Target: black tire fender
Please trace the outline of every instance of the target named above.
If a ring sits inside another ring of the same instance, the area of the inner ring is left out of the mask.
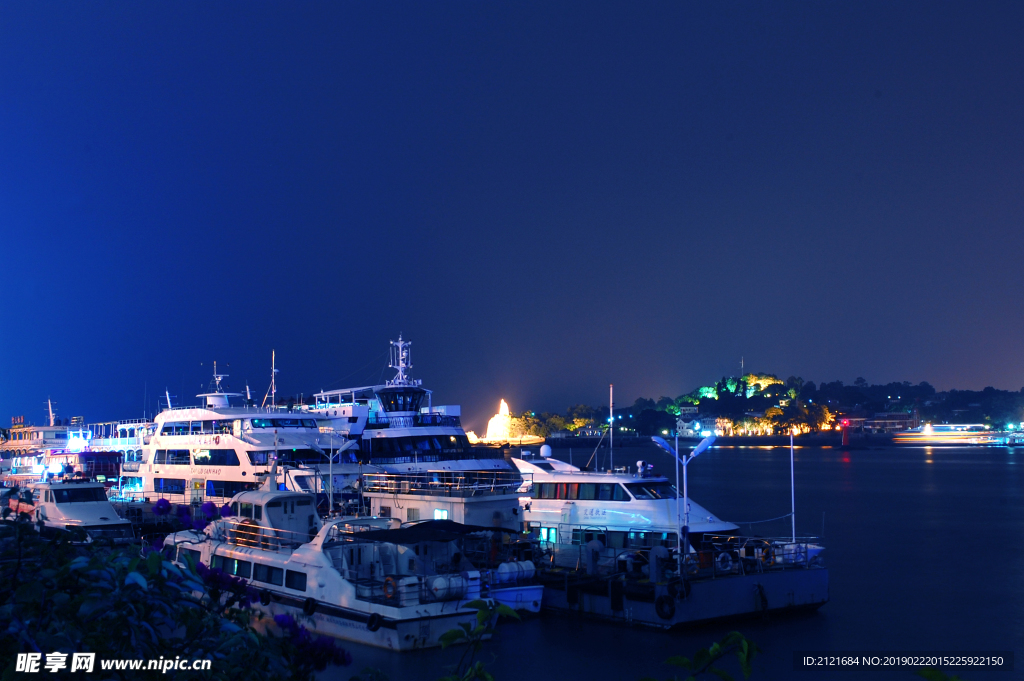
[[[260,591],[259,596],[259,601],[261,605],[266,606],[270,605],[271,599],[271,593],[265,589]]]
[[[367,629],[372,632],[375,632],[380,629],[383,621],[383,617],[378,613],[372,613],[367,622]]]
[[[660,595],[655,601],[655,610],[660,619],[669,620],[674,617],[676,609],[674,599],[666,595]]]
[[[307,598],[303,605],[303,613],[307,616],[311,616],[316,612],[317,603],[315,599],[311,598]]]

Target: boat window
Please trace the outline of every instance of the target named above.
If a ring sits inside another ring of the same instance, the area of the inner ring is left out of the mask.
[[[184,493],[185,487],[185,479],[158,478],[154,478],[154,491],[158,493]]]
[[[307,573],[289,570],[286,572],[285,585],[287,588],[299,591],[306,591],[306,574]]]
[[[228,574],[247,579],[250,577],[252,565],[250,562],[229,557],[216,555],[212,557],[212,568],[219,569]]]
[[[189,435],[189,422],[170,422],[164,424],[161,430],[161,435]]]
[[[281,568],[255,563],[253,571],[253,579],[261,582],[279,586],[283,585],[284,570]]]
[[[581,483],[579,486],[579,500],[594,500],[596,492],[596,485],[592,483]]]
[[[253,465],[269,465],[269,462],[274,460],[274,451],[257,450],[259,451],[250,451],[246,453]]]
[[[305,491],[311,491],[311,487],[309,481],[312,476],[297,476],[294,478],[299,488]]]
[[[387,506],[380,506],[379,511],[379,516],[389,518],[391,517],[391,507]]]
[[[534,497],[542,499],[550,499],[554,498],[555,490],[555,485],[552,483],[538,483],[534,485]]]
[[[310,506],[311,504],[311,500],[307,499],[301,499],[296,502],[296,505],[300,507],[305,506]]]
[[[567,489],[567,499],[573,500],[578,499],[579,484],[575,483],[570,483],[566,485]]]
[[[191,464],[188,450],[156,450],[153,463],[156,464],[182,465],[187,465]]]
[[[639,482],[635,483],[627,483],[626,487],[636,499],[641,500],[664,499],[674,499],[678,496],[675,487],[667,482],[652,482],[642,483]]]
[[[267,509],[268,508],[277,508],[281,507],[281,501],[271,501],[266,504]]]
[[[99,487],[90,487],[86,488],[59,488],[52,490],[55,503],[74,503],[89,502],[106,501],[107,499],[104,489]]]
[[[279,460],[283,463],[326,463],[327,459],[326,455],[311,449],[281,449],[278,453]]]
[[[254,520],[262,520],[262,505],[257,504],[253,506],[254,514]]]
[[[265,419],[252,418],[251,423],[253,428],[306,428],[317,429],[316,419],[283,418]]]
[[[191,425],[190,434],[203,434],[203,421],[192,421]]]
[[[200,551],[180,547],[178,551],[178,561],[182,563],[188,563],[190,558],[193,565],[199,565],[201,557]]]
[[[142,487],[142,478],[134,476],[125,476],[122,481],[122,489],[125,491],[141,491]]]
[[[434,520],[449,520],[449,513],[448,509],[434,509]]]
[[[541,541],[546,541],[552,543],[557,543],[557,528],[551,527],[553,528],[541,527],[540,530],[540,537]]]
[[[215,497],[230,498],[241,492],[254,490],[258,488],[259,483],[255,482],[227,481],[221,480],[207,480],[206,487],[206,495],[210,497]]]
[[[237,455],[233,449],[215,449],[211,450],[202,450],[195,453],[194,460],[194,465],[221,466],[236,466],[240,465]]]
[[[241,502],[239,505],[237,515],[248,518],[253,518],[253,503]]]

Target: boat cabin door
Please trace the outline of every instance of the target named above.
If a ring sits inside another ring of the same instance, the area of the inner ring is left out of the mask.
[[[205,479],[192,479],[191,481],[189,503],[192,505],[201,505],[204,501],[206,484]]]

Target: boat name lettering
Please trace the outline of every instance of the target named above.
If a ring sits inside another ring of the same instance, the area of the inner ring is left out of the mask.
[[[222,468],[195,467],[191,467],[190,472],[194,475],[215,476],[219,476],[222,472]]]
[[[584,518],[599,517],[606,517],[607,513],[606,509],[596,508],[588,508],[584,509],[583,516]]]

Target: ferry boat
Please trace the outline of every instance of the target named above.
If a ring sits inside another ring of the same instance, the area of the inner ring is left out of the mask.
[[[18,491],[10,490],[9,507],[16,513],[28,513],[43,535],[50,536],[75,529],[84,530],[87,543],[103,539],[118,543],[131,543],[134,539],[132,524],[118,516],[107,496],[106,489],[103,483],[84,479],[58,479],[51,476],[45,481],[25,483]]]
[[[304,408],[316,418],[322,429],[358,443],[358,449],[353,452],[360,460],[373,465],[388,473],[405,473],[497,471],[516,472],[499,449],[472,447],[461,424],[461,411],[458,405],[433,405],[431,391],[423,388],[421,381],[410,377],[411,364],[411,343],[400,338],[391,342],[389,367],[396,370],[395,377],[384,384],[320,392],[314,395],[314,403]]]
[[[517,458],[512,460],[529,483],[521,488],[525,527],[539,538],[543,547],[550,552],[551,564],[568,567],[578,565],[581,547],[596,539],[604,545],[602,558],[609,562],[623,550],[660,546],[673,551],[677,550],[676,489],[665,477],[646,476],[643,470],[634,476],[626,473],[588,472],[549,456],[537,458]],[[726,534],[738,530],[738,526],[720,519],[690,499],[690,553],[699,547],[705,533]],[[541,449],[547,454],[551,449],[545,446]]]
[[[231,503],[239,517],[214,521],[202,532],[188,531],[171,534],[164,540],[165,551],[180,564],[197,561],[248,581],[260,594],[258,609],[268,616],[287,614],[303,619],[312,631],[396,651],[437,646],[443,633],[462,625],[477,626],[477,611],[465,606],[482,596],[481,575],[454,543],[468,533],[447,528],[414,527],[401,530],[375,530],[381,519],[333,520],[323,523],[311,504],[311,496],[277,489],[269,480],[260,490],[238,493]]]
[[[323,502],[328,488],[316,467],[317,462],[334,460],[351,445],[321,433],[315,418],[308,414],[284,408],[252,406],[251,400],[235,407],[230,400],[241,401],[242,394],[225,392],[221,385],[227,374],[217,374],[215,365],[212,392],[198,395],[205,403],[198,407],[168,407],[155,417],[153,433],[143,445],[136,461],[127,461],[122,465],[117,498],[123,501],[151,504],[162,498],[174,503],[198,506],[209,500],[221,505],[240,492],[257,489],[276,462],[277,484],[285,489],[320,495],[318,501]],[[333,463],[334,473],[339,481],[357,479],[359,466]]]

